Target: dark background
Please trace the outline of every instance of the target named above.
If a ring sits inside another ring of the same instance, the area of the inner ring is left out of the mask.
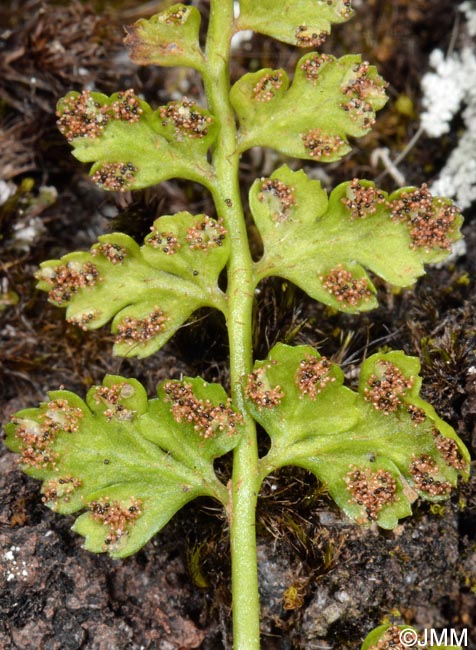
[[[64,312],[49,305],[44,294],[35,291],[33,274],[41,261],[91,246],[100,233],[122,230],[141,241],[157,216],[183,210],[213,214],[211,199],[199,185],[172,180],[146,191],[115,195],[103,193],[88,180],[86,168],[75,161],[55,126],[55,103],[66,91],[88,87],[108,93],[132,87],[155,107],[184,94],[205,103],[199,77],[192,71],[180,69],[139,69],[128,61],[122,46],[123,25],[161,10],[165,3],[114,2],[66,3],[4,0],[0,6],[0,175],[15,191],[0,208],[0,398],[4,423],[16,410],[35,405],[60,385],[83,394],[107,372],[138,377],[152,396],[159,379],[201,374],[208,380],[228,383],[226,332],[221,318],[204,311],[156,355],[142,362],[111,357],[112,337],[107,329],[87,334],[64,321]],[[132,558],[119,562],[81,550],[81,539],[69,530],[73,518],[54,514],[42,505],[38,482],[23,476],[10,452],[1,456],[0,555],[0,648],[60,650],[174,650],[231,648],[229,564],[226,522],[212,501],[198,500],[179,513],[165,529]],[[415,504],[415,514],[392,533],[349,525],[326,494],[308,473],[289,467],[264,481],[257,520],[262,600],[263,650],[358,648],[368,631],[386,619],[423,627],[466,629],[476,644],[476,486],[473,478],[444,505]],[[476,228],[474,210],[465,213],[466,255],[429,273],[412,289],[397,292],[378,281],[380,308],[370,314],[351,316],[331,314],[294,287],[273,279],[261,284],[255,319],[255,356],[261,359],[276,341],[313,344],[342,365],[351,384],[361,359],[384,345],[421,356],[425,380],[423,394],[454,427],[474,454],[476,430],[475,312]],[[391,177],[369,163],[374,147],[388,147],[394,159],[418,129],[421,106],[420,84],[432,49],[460,43],[466,37],[453,0],[364,0],[350,23],[335,27],[323,50],[337,55],[361,51],[389,83],[390,104],[378,115],[373,133],[355,143],[354,152],[341,163],[329,165],[303,164],[308,173],[322,174],[328,188],[354,177],[377,179],[384,190],[396,189]],[[455,117],[451,132],[439,140],[421,137],[398,167],[410,185],[432,181],[457,142],[462,122]],[[232,77],[263,67],[284,67],[291,71],[301,51],[256,35],[233,52]],[[271,151],[252,151],[242,161],[243,197],[256,177],[268,174],[285,160]],[[251,246],[260,251],[256,233],[250,225]],[[197,3],[206,17],[208,3]]]

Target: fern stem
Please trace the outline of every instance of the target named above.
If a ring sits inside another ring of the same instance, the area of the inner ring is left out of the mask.
[[[220,131],[212,159],[217,175],[217,181],[213,193],[218,215],[223,218],[231,241],[231,252],[228,268],[228,312],[227,323],[230,353],[230,369],[232,394],[245,419],[245,433],[235,452],[231,488],[231,501],[228,513],[230,527],[232,570],[233,623],[234,650],[260,650],[259,605],[255,522],[258,485],[258,459],[255,423],[245,409],[241,384],[243,376],[251,371],[252,363],[252,313],[254,284],[252,264],[239,188],[239,155],[237,144],[235,116],[229,101],[229,67],[230,43],[234,28],[232,0],[212,0],[207,41],[207,63],[204,79],[209,107],[220,123]]]

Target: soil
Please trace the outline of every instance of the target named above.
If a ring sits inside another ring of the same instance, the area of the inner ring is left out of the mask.
[[[0,175],[15,191],[0,208],[1,243],[0,282],[0,396],[4,423],[16,411],[44,401],[47,390],[62,386],[83,394],[107,372],[137,377],[152,395],[159,379],[198,374],[227,386],[227,344],[223,321],[205,311],[152,358],[140,362],[111,357],[110,331],[85,333],[65,322],[62,311],[48,304],[43,293],[36,292],[33,274],[41,261],[89,247],[101,233],[121,230],[140,240],[156,217],[183,209],[214,214],[210,199],[198,185],[170,181],[146,191],[118,195],[101,193],[87,178],[87,169],[75,161],[55,126],[55,101],[69,90],[90,87],[106,92],[133,87],[155,106],[183,93],[204,102],[199,77],[189,70],[137,69],[123,54],[121,25],[150,15],[165,3],[99,2],[94,4],[5,0],[0,7]],[[4,449],[0,461],[0,647],[7,649],[76,650],[218,650],[231,648],[229,554],[226,522],[212,501],[201,500],[185,508],[135,556],[119,562],[83,551],[80,538],[69,530],[73,519],[55,514],[42,505],[39,483],[21,473],[12,454]],[[288,467],[264,481],[257,520],[262,604],[262,650],[358,649],[368,631],[385,620],[398,620],[424,628],[468,629],[468,647],[476,647],[476,483],[473,476],[445,505],[415,504],[415,514],[392,532],[350,525],[313,478],[305,472]],[[474,456],[476,441],[476,214],[469,209],[465,215],[466,253],[440,268],[433,268],[411,289],[397,292],[378,282],[380,308],[364,316],[331,315],[294,287],[277,280],[265,281],[258,296],[255,325],[256,357],[261,358],[276,341],[313,344],[342,365],[351,384],[364,355],[386,346],[420,356],[423,365],[424,395],[456,429]],[[389,82],[390,104],[379,116],[373,133],[355,144],[354,152],[340,165],[303,165],[309,173],[323,174],[329,187],[355,176],[378,180],[383,189],[394,190],[393,179],[368,161],[375,147],[387,147],[394,159],[416,133],[421,105],[420,83],[433,48],[458,44],[465,37],[453,0],[357,0],[355,20],[336,28],[324,49],[333,53],[362,52]],[[421,137],[398,167],[410,185],[434,179],[457,140],[459,124],[456,119],[451,132],[439,141]],[[235,78],[251,67],[292,67],[297,55],[293,48],[256,36],[236,49],[232,72]],[[244,196],[253,180],[279,166],[283,159],[267,151],[250,153],[242,162]]]

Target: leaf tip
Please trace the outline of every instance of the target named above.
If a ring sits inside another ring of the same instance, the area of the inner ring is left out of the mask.
[[[318,31],[312,27],[310,28],[305,24],[300,24],[295,31],[295,43],[298,47],[305,48],[316,48],[321,46],[325,41],[330,32],[327,30]]]
[[[196,8],[187,6],[183,4],[176,4],[146,20],[141,19],[132,24],[125,27],[126,34],[124,42],[130,58],[135,63],[139,65],[155,64],[160,65],[187,65],[199,68],[203,57],[198,42],[198,34],[200,22],[200,14]]]
[[[267,204],[270,210],[273,221],[280,222],[285,221],[288,217],[290,213],[297,204],[296,196],[294,188],[286,184],[277,178],[266,178],[262,177],[260,180],[261,186],[257,197],[259,202]]]
[[[95,139],[101,136],[110,118],[107,113],[108,107],[103,105],[96,101],[88,90],[85,90],[80,93],[76,92],[69,93],[58,102],[57,109],[57,125],[60,132],[70,142],[77,138],[86,138]]]
[[[34,276],[39,280],[39,287],[43,284],[47,287],[49,300],[59,306],[62,306],[70,301],[74,295],[78,293],[81,289],[91,288],[103,280],[96,265],[91,262],[82,263],[78,260],[70,260],[66,262],[54,265],[48,264],[43,265]]]
[[[423,492],[427,498],[446,497],[451,493],[453,486],[451,482],[445,480],[441,480],[440,473],[438,466],[434,459],[428,454],[422,454],[418,455],[414,455],[410,464],[409,471],[415,487],[418,491]]]
[[[115,243],[104,241],[94,246],[91,250],[91,255],[94,257],[101,255],[102,256],[114,265],[119,265],[123,263],[128,254],[127,250],[125,247]]]
[[[364,181],[355,178],[346,186],[345,195],[341,198],[341,202],[350,213],[352,221],[365,218],[376,213],[379,206],[385,204],[386,198],[384,192],[378,190],[372,182]]]
[[[80,422],[84,415],[83,409],[70,403],[66,398],[61,397],[51,400],[35,410],[31,417],[17,417],[12,419],[12,434],[19,444],[20,462],[25,468],[36,470],[55,470],[59,454],[54,449],[56,438],[63,433],[72,434],[78,432],[80,426]]]
[[[42,488],[42,501],[46,506],[55,511],[60,511],[69,510],[72,496],[83,484],[82,480],[68,474],[63,476],[45,481]]]
[[[283,88],[283,84],[287,85],[287,77],[284,71],[279,69],[268,72],[264,71],[263,75],[259,77],[258,81],[252,89],[252,96],[255,101],[265,103],[270,102],[275,96],[278,91]]]
[[[89,512],[89,517],[95,522],[106,528],[106,534],[103,545],[102,550],[112,552],[118,552],[125,544],[131,528],[135,522],[143,513],[141,500],[131,496],[128,501],[110,500],[108,496],[105,496],[93,501],[88,504]]]
[[[223,219],[214,220],[206,215],[203,216],[193,223],[193,224],[187,231],[185,239],[191,250],[201,250],[205,251],[212,248],[221,247],[227,235],[227,231],[223,224]]]
[[[322,71],[327,63],[335,61],[335,57],[331,55],[314,52],[302,58],[300,64],[300,68],[306,78],[314,87],[319,81]]]
[[[307,396],[314,401],[318,395],[329,384],[337,380],[332,374],[332,363],[324,356],[319,357],[309,354],[300,362],[295,374],[295,383],[299,391],[301,396]]]
[[[320,128],[314,128],[304,132],[301,136],[302,142],[306,151],[307,156],[312,159],[319,160],[323,162],[333,162],[347,153],[350,149],[346,140],[337,135],[327,134]]]
[[[132,162],[122,161],[117,162],[106,162],[95,165],[91,176],[91,180],[102,189],[109,191],[125,192],[133,188],[134,182],[138,169]]]
[[[276,364],[277,360],[272,360],[257,368],[247,375],[244,390],[245,396],[255,404],[260,412],[263,408],[270,409],[280,405],[285,394],[280,385],[272,386],[271,385],[266,375],[266,371]]]
[[[214,121],[212,116],[207,110],[200,107],[193,101],[184,96],[181,100],[170,102],[167,105],[160,107],[159,112],[162,122],[163,127],[171,126],[177,138],[202,139],[206,137],[209,133],[210,128]]]
[[[117,344],[126,343],[124,344],[142,345],[150,341],[151,339],[164,332],[166,328],[165,324],[170,318],[156,305],[151,312],[142,318],[138,318],[130,316],[126,316],[116,324],[114,328],[115,336],[115,343]]]
[[[106,127],[111,120],[125,121],[129,123],[138,122],[143,111],[140,101],[132,88],[112,95],[112,102],[105,96],[98,93],[92,93],[88,90],[84,90],[80,93],[76,92],[69,93],[57,103],[57,127],[70,143],[77,138],[88,138],[94,140],[101,137]]]
[[[94,409],[101,412],[108,422],[114,419],[122,421],[128,421],[134,419],[137,410],[128,408],[129,401],[136,393],[136,388],[130,383],[126,381],[119,382],[106,385],[94,387],[88,395],[88,399]]]
[[[405,396],[412,388],[415,381],[412,376],[406,376],[396,365],[389,361],[383,360],[379,360],[375,365],[374,372],[367,380],[367,384],[364,390],[364,400],[370,403],[375,410],[380,411],[385,415],[396,412],[402,403]]]
[[[468,471],[468,463],[463,456],[457,443],[454,439],[441,434],[435,427],[432,430],[436,447],[446,464],[452,467],[457,471],[465,473]]]
[[[454,241],[459,238],[459,228],[462,218],[456,207],[451,201],[438,197],[433,196],[425,183],[419,188],[399,191],[394,194],[389,202],[390,218],[395,222],[404,222],[408,228],[411,242],[410,247],[428,253],[435,251],[450,251]]]
[[[394,476],[387,470],[381,468],[373,471],[368,467],[363,467],[351,466],[344,480],[351,497],[351,501],[362,508],[365,513],[365,518],[362,523],[366,521],[376,521],[379,517],[380,512],[384,507],[394,503],[397,499],[397,491],[398,483]]]
[[[320,276],[320,280],[324,289],[333,299],[337,301],[339,308],[350,309],[357,309],[361,308],[373,298],[373,294],[369,281],[365,274],[361,277],[357,277],[350,271],[341,264],[331,269],[325,274]]]
[[[231,398],[215,406],[209,399],[203,400],[194,394],[193,386],[189,382],[169,381],[162,386],[165,396],[164,401],[170,405],[170,409],[173,419],[179,424],[183,422],[191,424],[200,437],[206,439],[213,438],[220,433],[225,433],[231,436],[237,432],[237,427],[242,421],[242,416],[231,408]]]

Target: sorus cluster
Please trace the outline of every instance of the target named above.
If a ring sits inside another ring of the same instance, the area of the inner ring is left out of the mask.
[[[318,0],[319,3],[335,9],[342,17],[344,20],[350,17],[352,11],[351,0]]]
[[[388,361],[381,361],[377,363],[378,374],[372,374],[368,380],[368,385],[364,390],[364,397],[365,401],[370,402],[375,409],[382,412],[385,416],[397,410],[402,402],[404,396],[412,387],[414,383],[413,377],[406,378],[397,366]]]
[[[159,232],[153,225],[151,228],[151,235],[147,236],[146,243],[154,248],[160,248],[165,253],[169,255],[175,254],[181,247],[181,245],[176,236],[171,232]]]
[[[422,248],[428,252],[433,249],[438,248],[445,250],[450,250],[452,241],[451,235],[458,213],[454,205],[433,197],[429,191],[427,185],[423,184],[420,188],[413,191],[402,193],[399,198],[389,202],[392,220],[406,223],[410,234],[412,248]]]
[[[345,19],[349,18],[352,12],[352,0],[326,0],[327,4],[331,6],[335,3],[338,8],[341,4],[340,12],[341,16]]]
[[[212,438],[218,433],[225,432],[229,435],[235,434],[237,425],[242,422],[242,416],[231,408],[231,401],[229,397],[225,403],[214,406],[210,400],[203,400],[195,396],[191,385],[184,382],[169,381],[164,384],[164,391],[166,395],[165,401],[171,404],[171,413],[177,423],[186,422],[193,425],[194,430],[203,438]]]
[[[130,189],[134,180],[136,174],[138,170],[131,162],[115,162],[111,163],[103,163],[91,177],[92,181],[96,183],[100,187],[105,190],[112,191],[124,192]]]
[[[379,77],[374,79],[369,76],[370,64],[366,61],[356,64],[353,68],[353,79],[346,85],[341,87],[341,92],[351,98],[356,98],[364,101],[371,97],[380,96],[387,84]]]
[[[315,400],[318,394],[330,383],[334,382],[336,378],[331,375],[331,370],[332,364],[327,358],[323,356],[319,359],[310,355],[301,361],[295,375],[295,383],[301,394],[309,396],[311,400]]]
[[[457,470],[463,470],[466,468],[466,464],[461,454],[455,441],[452,439],[442,435],[435,427],[432,431],[435,441],[435,445],[446,463]]]
[[[412,423],[416,426],[423,423],[426,419],[426,415],[423,409],[412,404],[407,404],[406,408],[410,416]]]
[[[52,509],[56,509],[58,505],[58,500],[60,499],[65,503],[69,503],[71,496],[76,489],[82,486],[82,481],[69,475],[56,479],[52,479],[44,483],[43,490],[42,502],[46,504]]]
[[[245,388],[244,387],[245,396],[256,404],[259,411],[263,408],[272,408],[280,404],[285,395],[280,385],[277,385],[271,388],[265,372],[273,366],[277,362],[273,361],[255,370],[247,376]]]
[[[265,200],[265,193],[270,194],[278,199],[280,204],[280,209],[272,215],[273,220],[278,221],[284,221],[287,217],[291,208],[297,205],[297,203],[294,192],[294,188],[290,187],[278,179],[263,178],[261,179],[261,190],[258,195],[258,200],[262,202]]]
[[[14,419],[13,422],[16,426],[15,435],[22,441],[21,456],[19,462],[28,466],[36,468],[54,468],[57,455],[51,448],[59,432],[73,433],[78,431],[80,420],[84,415],[81,409],[71,406],[67,400],[62,399],[50,401],[43,412],[38,416],[38,421],[23,419]]]
[[[301,69],[304,73],[307,80],[309,80],[314,86],[317,82],[323,66],[327,63],[336,59],[333,56],[325,54],[312,53],[301,65]]]
[[[78,137],[85,137],[93,139],[101,136],[109,119],[108,111],[109,107],[94,100],[88,90],[85,90],[78,95],[72,94],[68,95],[63,99],[61,108],[57,113],[58,118],[57,124],[59,130],[70,142]]]
[[[342,108],[351,114],[351,118],[355,121],[361,121],[362,128],[368,129],[375,123],[375,118],[372,104],[369,100],[383,95],[383,92],[387,84],[378,76],[374,79],[369,76],[370,65],[367,61],[354,65],[352,72],[355,77],[345,85],[341,87],[341,92],[349,98],[348,102],[341,104]]]
[[[128,342],[145,343],[165,330],[165,324],[168,319],[160,308],[156,306],[150,314],[144,318],[140,319],[128,316],[123,319],[117,328],[115,339],[116,343]]]
[[[84,414],[80,408],[71,406],[69,402],[65,399],[59,399],[48,402],[46,412],[40,415],[39,417],[49,429],[58,432],[76,433],[79,428],[79,423]]]
[[[90,91],[84,90],[79,95],[74,93],[66,96],[63,100],[60,108],[57,113],[57,124],[61,133],[70,141],[78,137],[85,137],[93,139],[100,137],[103,133],[105,127],[111,119],[125,121],[133,123],[138,121],[143,111],[140,107],[139,101],[132,88],[117,94],[118,99],[110,104],[101,104],[92,97]]]
[[[421,454],[420,456],[414,457],[410,466],[410,474],[412,475],[415,486],[418,490],[425,492],[433,497],[438,496],[444,496],[449,494],[452,489],[452,485],[447,481],[441,481],[434,478],[434,475],[438,473],[438,467],[435,461],[428,454]]]
[[[259,102],[268,102],[272,100],[275,95],[276,91],[280,89],[283,83],[283,74],[280,70],[264,75],[254,87],[252,92],[255,100]]]
[[[185,238],[188,243],[191,250],[208,250],[208,249],[222,246],[227,232],[223,224],[223,219],[215,220],[205,215],[204,214],[203,218],[195,222],[193,226],[187,230],[187,233]]]
[[[354,307],[371,298],[372,292],[370,291],[368,282],[365,277],[360,278],[354,278],[351,272],[345,269],[342,265],[338,266],[330,270],[327,274],[320,277],[323,287],[344,307]]]
[[[117,96],[117,100],[111,104],[109,109],[113,119],[134,123],[138,121],[143,111],[140,107],[139,100],[135,95],[133,89],[129,89],[123,92],[119,92]]]
[[[204,138],[208,133],[208,126],[212,121],[211,116],[203,114],[194,102],[185,97],[181,101],[171,102],[165,106],[159,108],[159,112],[163,126],[167,126],[169,119],[173,122],[176,133],[186,135],[191,138]]]
[[[54,468],[57,455],[52,451],[51,446],[54,441],[56,433],[53,429],[51,432],[45,424],[41,424],[32,420],[22,419],[12,420],[16,427],[15,436],[22,441],[21,454],[18,462],[27,466],[35,468]]]
[[[347,487],[351,494],[353,502],[364,507],[368,519],[372,520],[376,520],[383,507],[394,502],[396,498],[397,486],[397,481],[388,470],[380,469],[374,472],[367,468],[356,468],[351,466],[351,471],[347,474],[345,479]]]
[[[167,24],[173,24],[177,25],[183,23],[188,11],[186,8],[178,8],[180,9],[172,10],[168,13],[164,15],[159,15],[159,20]]]
[[[304,145],[307,150],[309,156],[318,159],[328,157],[338,152],[345,144],[344,140],[338,136],[328,135],[324,134],[320,128],[312,129],[302,135],[302,140]]]
[[[108,497],[104,497],[88,504],[91,518],[107,527],[108,531],[105,541],[104,550],[116,543],[127,534],[131,526],[142,514],[142,501],[131,496],[129,505],[125,505],[118,501],[111,501]]]
[[[109,420],[116,418],[120,420],[131,420],[135,415],[135,411],[127,408],[119,401],[131,397],[135,392],[134,387],[126,382],[123,382],[109,387],[103,386],[96,387],[94,395],[94,401],[99,404],[103,401],[109,406],[104,412],[104,416]]]
[[[346,196],[341,199],[342,203],[350,210],[352,220],[363,218],[376,213],[378,206],[385,203],[385,198],[384,193],[371,186],[366,187],[360,183],[358,179],[354,178],[348,186],[346,190]]]
[[[362,129],[370,129],[376,122],[373,109],[372,104],[357,97],[355,97],[346,102],[341,104],[342,109],[349,114],[350,119],[354,122],[359,122]]]
[[[88,311],[71,317],[67,319],[67,321],[76,325],[84,331],[88,330],[93,320],[98,316],[98,312],[93,309],[89,309]]]
[[[96,256],[101,254],[108,260],[113,264],[122,264],[127,255],[127,252],[125,248],[117,244],[114,244],[109,242],[105,242],[94,246],[91,250],[91,255]]]
[[[311,47],[318,47],[324,43],[329,32],[324,31],[318,32],[314,30],[310,29],[305,25],[301,25],[296,29],[295,36],[297,45],[304,48]]]
[[[49,299],[59,305],[69,301],[79,290],[88,287],[92,287],[98,282],[103,281],[96,266],[90,262],[82,263],[71,261],[53,268],[51,267],[46,267],[40,270],[36,275],[37,279],[44,281],[51,286],[48,295]]]

